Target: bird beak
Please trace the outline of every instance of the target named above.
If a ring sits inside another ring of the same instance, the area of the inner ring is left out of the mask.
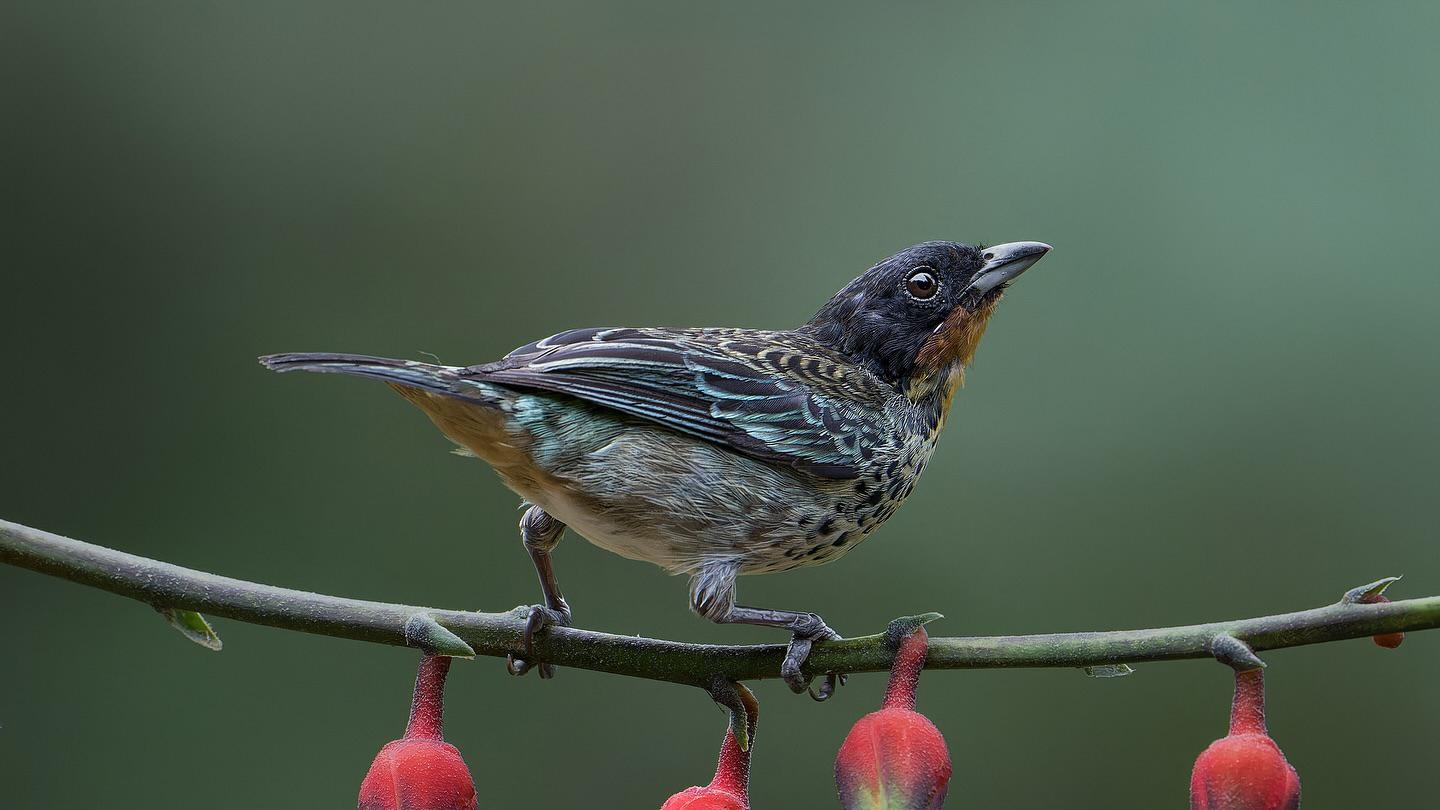
[[[965,291],[973,290],[982,295],[1019,276],[1052,249],[1050,245],[1039,242],[1014,242],[996,245],[987,249],[982,253],[986,263],[975,275]]]

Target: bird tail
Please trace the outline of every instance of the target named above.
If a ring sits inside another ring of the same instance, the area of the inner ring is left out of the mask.
[[[488,398],[473,386],[466,385],[460,376],[461,368],[408,360],[393,359],[343,353],[283,353],[259,357],[260,363],[269,369],[278,372],[303,371],[346,374],[382,380],[398,386],[419,389],[456,398],[485,402]]]

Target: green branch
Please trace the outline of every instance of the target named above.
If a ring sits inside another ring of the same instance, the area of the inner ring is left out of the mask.
[[[432,649],[447,654],[520,655],[524,621],[520,612],[478,613],[358,600],[287,589],[219,576],[156,561],[0,520],[0,561],[143,601],[162,611],[187,634],[205,644],[206,626],[193,624],[185,610],[247,622],[355,640]],[[1258,651],[1440,627],[1440,595],[1430,597],[1363,605],[1350,601],[1286,614],[1159,629],[987,637],[931,638],[928,668],[1097,667],[1211,656],[1214,637],[1228,633]],[[532,660],[563,666],[710,688],[717,675],[736,681],[778,677],[784,644],[723,646],[683,643],[556,627],[538,636]],[[888,670],[892,654],[881,634],[816,645],[806,668],[814,672],[863,672]]]

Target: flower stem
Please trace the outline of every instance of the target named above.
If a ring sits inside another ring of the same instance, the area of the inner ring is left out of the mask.
[[[443,739],[443,711],[445,682],[452,660],[447,656],[426,655],[422,658],[417,674],[408,723],[404,735],[405,739]]]
[[[890,677],[882,704],[884,708],[897,708],[914,710],[916,703],[916,693],[921,671],[924,667],[928,648],[928,636],[924,627],[919,627],[910,635],[901,640],[892,665]]]
[[[1233,736],[1243,734],[1266,734],[1264,676],[1263,668],[1235,672],[1235,691],[1232,703],[1229,734]]]
[[[721,748],[716,771],[710,786],[730,793],[737,796],[747,795],[751,756],[755,742],[755,733],[758,720],[758,702],[749,690],[740,685],[737,691],[746,711],[749,746],[747,750],[742,750],[732,728],[728,728]]]

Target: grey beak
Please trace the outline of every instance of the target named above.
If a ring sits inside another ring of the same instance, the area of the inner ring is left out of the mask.
[[[1052,249],[1050,245],[1039,242],[1015,242],[996,245],[985,250],[982,254],[987,263],[976,274],[967,288],[984,294],[1017,277],[1037,262]]]

